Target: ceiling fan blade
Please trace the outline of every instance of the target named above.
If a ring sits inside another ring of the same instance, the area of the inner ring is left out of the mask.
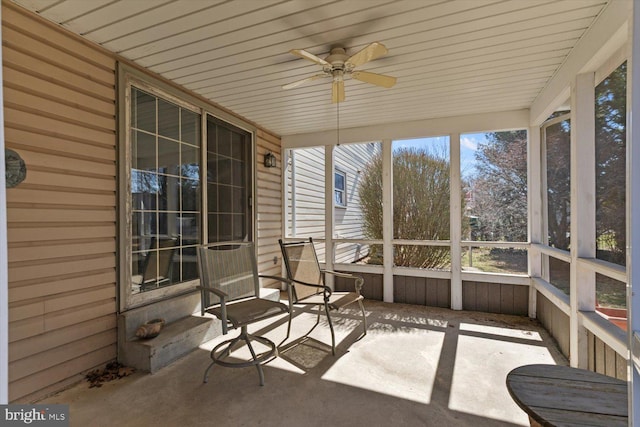
[[[343,102],[345,99],[344,81],[342,80],[334,80],[332,86],[332,103],[336,103]]]
[[[304,50],[300,49],[291,49],[290,53],[311,61],[316,63],[320,65],[326,66],[330,65],[328,62],[321,58]]]
[[[320,78],[329,77],[325,74],[318,74],[307,78],[287,84],[283,85],[281,89],[291,89],[299,86],[307,82],[315,80]]]
[[[345,62],[348,66],[355,67],[359,66],[384,55],[388,52],[387,48],[381,43],[377,42],[373,42],[358,52],[353,55],[348,59]]]
[[[355,71],[351,73],[352,78],[368,83],[387,88],[393,87],[398,79],[395,77],[373,73],[365,71]]]

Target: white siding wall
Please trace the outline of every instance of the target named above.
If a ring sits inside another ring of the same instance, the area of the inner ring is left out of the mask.
[[[287,237],[324,238],[324,203],[325,199],[324,188],[324,147],[309,148],[293,150],[287,172]],[[335,239],[360,239],[365,238],[361,229],[362,215],[360,208],[360,199],[358,190],[365,165],[382,149],[380,143],[363,143],[337,146],[334,151],[335,169],[346,174],[346,195],[347,207],[334,207]],[[358,260],[367,254],[369,248],[365,245],[341,243],[336,246],[336,263],[350,263]],[[324,261],[324,245],[316,244],[320,261]]]

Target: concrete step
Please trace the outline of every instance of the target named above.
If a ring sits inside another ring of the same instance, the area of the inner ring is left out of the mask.
[[[149,339],[131,339],[126,344],[126,359],[122,361],[128,366],[133,366],[138,369],[154,373],[161,368],[168,365],[174,361],[196,349],[201,344],[221,334],[221,326],[219,320],[207,317],[189,316],[173,322],[165,326],[157,337]]]
[[[210,315],[200,316],[200,292],[184,295],[121,313],[118,318],[118,359],[120,363],[144,371],[153,373],[199,347],[201,344],[218,336],[222,333],[221,322]],[[157,337],[149,339],[140,339],[135,336],[135,332],[138,327],[147,321],[156,318],[163,318],[167,322]],[[280,294],[278,289],[260,288],[260,298],[278,301]]]

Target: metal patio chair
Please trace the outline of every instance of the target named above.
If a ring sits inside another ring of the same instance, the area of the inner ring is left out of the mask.
[[[335,335],[330,313],[331,310],[338,310],[358,301],[362,314],[363,330],[363,337],[367,332],[366,317],[363,302],[364,297],[360,294],[364,281],[361,277],[355,275],[325,270],[321,271],[312,238],[302,241],[284,243],[281,238],[279,242],[283,256],[288,278],[291,279],[292,300],[294,304],[318,305],[318,312],[317,321],[307,335],[319,324],[321,310],[323,306],[331,332],[332,344],[332,352],[335,356]],[[333,292],[325,283],[324,279],[327,274],[352,280],[354,284],[354,292]]]
[[[201,292],[202,316],[206,312],[214,315],[222,321],[222,331],[226,336],[229,328],[240,328],[242,332],[236,337],[214,346],[210,354],[212,361],[205,372],[203,382],[207,382],[210,369],[216,364],[227,367],[243,367],[256,366],[259,374],[260,386],[264,385],[264,375],[261,363],[272,357],[277,357],[278,353],[275,343],[264,337],[248,334],[247,325],[287,313],[289,314],[287,336],[289,335],[291,324],[291,312],[289,306],[280,302],[259,298],[259,278],[271,278],[288,284],[290,280],[275,276],[258,275],[254,247],[253,243],[221,243],[198,247],[197,253],[201,284],[198,288]],[[232,361],[228,360],[233,348],[241,339],[245,342],[253,358],[247,361]],[[250,341],[258,341],[271,348],[264,353],[256,354]]]

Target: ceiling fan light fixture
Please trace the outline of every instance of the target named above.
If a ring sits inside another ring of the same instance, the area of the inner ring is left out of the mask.
[[[299,86],[307,82],[323,77],[332,77],[332,102],[337,103],[345,101],[344,82],[345,74],[360,81],[382,87],[389,88],[395,85],[397,79],[395,77],[363,71],[354,71],[355,68],[368,62],[378,58],[388,53],[387,48],[381,43],[375,42],[368,45],[353,55],[348,56],[344,48],[340,47],[336,47],[332,48],[329,55],[324,59],[320,58],[313,54],[301,49],[294,49],[289,52],[293,54],[322,66],[323,73],[281,86],[284,89],[291,89]]]

